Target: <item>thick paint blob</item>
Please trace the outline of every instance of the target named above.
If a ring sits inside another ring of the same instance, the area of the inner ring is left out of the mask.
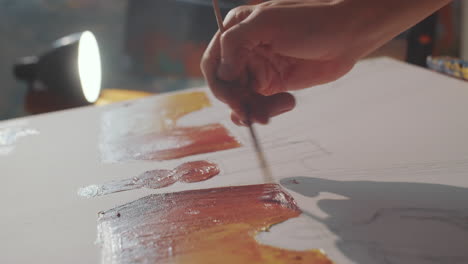
[[[268,229],[270,226],[298,216],[301,212],[291,197],[275,184],[228,187],[163,194],[155,194],[101,213],[98,222],[98,241],[103,248],[102,263],[124,264],[129,263],[186,263],[195,264],[218,263],[276,263],[280,264],[293,263],[329,264],[333,263],[319,250],[296,251],[283,249],[260,244],[254,239],[257,233]]]
[[[138,176],[130,179],[125,179],[117,181],[114,181],[99,185],[92,185],[78,189],[78,195],[89,198],[119,192],[143,188],[150,188],[155,189],[167,187],[179,181],[189,183],[207,180],[219,174],[220,170],[216,164],[206,161],[195,161],[191,162],[188,162],[181,165],[172,170],[154,170],[145,172]]]

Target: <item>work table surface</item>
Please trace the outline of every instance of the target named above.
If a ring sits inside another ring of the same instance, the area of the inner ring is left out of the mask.
[[[257,237],[261,243],[298,250],[322,248],[333,262],[341,264],[360,263],[366,264],[403,263],[468,263],[468,84],[427,70],[385,58],[362,61],[345,77],[333,83],[295,93],[299,105],[295,110],[272,120],[271,124],[257,128],[275,179],[296,201],[303,213],[298,217],[274,226],[270,231]],[[194,189],[257,184],[264,183],[246,128],[236,127],[229,122],[229,110],[210,96],[213,106],[181,118],[183,124],[220,122],[244,145],[240,148],[186,157],[180,160],[162,161],[133,161],[113,163],[103,162],[100,147],[103,135],[103,118],[106,113],[122,107],[148,103],[158,96],[100,107],[88,107],[8,121],[0,123],[0,175],[3,189],[0,193],[0,205],[2,212],[0,219],[0,263],[100,263],[100,248],[95,244],[98,212],[110,209],[153,193],[166,193]],[[207,159],[220,164],[223,173],[207,181],[191,184],[179,183],[157,190],[142,189],[89,199],[79,197],[76,192],[80,187],[135,176],[147,170],[173,168],[185,161]]]

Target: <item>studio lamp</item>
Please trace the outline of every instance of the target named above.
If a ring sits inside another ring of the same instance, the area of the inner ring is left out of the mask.
[[[100,94],[101,88],[101,64],[99,48],[95,36],[89,30],[64,37],[54,42],[50,50],[39,56],[33,56],[21,58],[14,66],[14,73],[16,78],[27,82],[30,91],[37,93],[46,92],[61,100],[74,103],[76,105],[86,105],[96,102]]]

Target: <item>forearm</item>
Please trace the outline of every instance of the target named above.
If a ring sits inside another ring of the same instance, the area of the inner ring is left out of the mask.
[[[357,34],[362,43],[355,43],[357,50],[361,47],[368,50],[362,50],[363,57],[404,31],[413,26],[445,5],[451,2],[451,0],[346,0],[343,4],[348,5],[350,12],[355,16],[360,16],[366,19],[358,19],[361,17],[354,17],[357,25],[355,25]]]

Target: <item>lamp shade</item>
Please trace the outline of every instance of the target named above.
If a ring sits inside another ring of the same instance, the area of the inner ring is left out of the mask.
[[[64,37],[54,42],[50,50],[39,56],[24,57],[17,62],[14,67],[14,73],[17,78],[28,82],[29,88],[36,92],[45,91],[54,95],[58,98],[81,105],[93,103],[98,99],[101,89],[101,77],[102,79],[100,54],[97,40],[89,30]]]

